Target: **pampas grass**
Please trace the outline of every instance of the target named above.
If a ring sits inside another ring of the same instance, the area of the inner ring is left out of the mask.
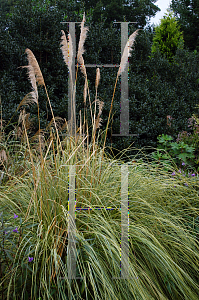
[[[37,82],[39,86],[44,86],[45,83],[44,82],[43,76],[41,72],[40,68],[34,55],[30,49],[26,49],[25,52],[27,55],[27,57],[29,65],[27,66],[23,66],[23,68],[27,68],[28,72],[28,77],[31,83],[33,90],[34,91],[30,93],[30,97],[31,95],[33,102],[35,99],[36,105],[37,103],[38,113],[39,129],[39,133],[41,129],[40,126],[39,107],[38,98],[38,94],[36,82]],[[39,143],[40,151],[41,161],[43,161],[43,158],[41,145],[40,134],[39,136]]]
[[[97,89],[100,81],[100,70],[98,67],[96,70],[96,75],[95,86],[96,92],[95,99],[95,103],[94,118],[94,124],[95,122],[96,108],[97,93]]]
[[[29,66],[23,66],[28,68],[29,76],[29,78],[31,82],[31,84],[34,84],[33,87],[34,91],[35,90],[35,82],[34,78],[36,78],[36,82],[41,86],[44,86],[46,93],[48,101],[51,111],[53,118],[56,131],[57,135],[57,139],[61,148],[63,154],[63,151],[60,140],[57,127],[56,124],[54,115],[51,104],[46,87],[43,76],[41,72],[40,68],[36,59],[34,55],[31,50],[27,48],[25,51],[26,55],[27,53],[27,57],[29,64]],[[40,130],[40,126],[39,109],[39,105],[37,101],[38,106],[38,110],[39,128],[39,132]],[[42,158],[42,153],[41,156]],[[34,73],[33,71],[34,69]],[[58,146],[58,143],[57,144]]]
[[[83,74],[85,78],[85,86],[87,81],[87,76],[86,69],[84,63],[83,54],[85,50],[84,45],[88,29],[88,27],[84,27],[85,19],[85,12],[83,18],[83,19],[80,26],[81,26],[81,30],[79,43],[78,47],[77,60],[78,64],[80,64],[80,69]],[[72,83],[72,71],[71,67],[72,63],[72,55],[73,51],[72,44],[72,40],[70,34],[69,35],[69,43],[68,45],[67,40],[64,32],[62,29],[62,41],[60,45],[63,47],[61,48],[65,62],[68,66],[71,80]],[[76,77],[74,89],[73,87],[72,91],[71,99],[72,105],[71,110],[75,112],[74,107],[76,88],[77,77],[78,65],[77,66]],[[86,86],[84,89],[84,102],[86,102],[87,88]],[[75,135],[76,133],[76,116],[75,118]],[[73,82],[72,85],[73,86]]]
[[[28,68],[29,70],[29,78],[31,78],[31,84],[34,76],[36,77],[36,80],[39,86],[44,86],[45,84],[44,79],[42,74],[38,63],[34,55],[31,50],[27,48],[25,51],[25,52],[27,55],[27,57],[29,65],[30,66],[33,68],[34,71],[35,72],[30,74],[30,68]],[[33,87],[34,89],[34,86]]]
[[[72,70],[73,49],[72,38],[70,32],[68,36],[68,43],[67,41],[65,33],[63,30],[61,30],[62,34],[62,36],[60,45],[62,46],[61,48],[64,60],[69,70],[69,74],[71,83],[70,82],[71,90],[71,103],[72,101],[71,110],[71,120],[69,120],[71,123],[71,127],[73,123],[73,118],[74,116],[75,128],[75,136],[76,134],[76,125],[75,106],[75,99],[76,85],[73,85]]]
[[[65,62],[68,67],[69,71],[69,73],[71,76],[71,82],[72,80],[72,68],[71,70],[72,65],[73,53],[73,48],[71,35],[69,32],[68,39],[68,43],[67,41],[65,33],[63,30],[61,30],[62,34],[61,40],[62,40],[60,44],[62,46],[61,48],[63,56]]]
[[[22,68],[27,68],[28,72],[28,77],[32,86],[33,91],[27,94],[23,99],[19,105],[18,108],[22,105],[25,105],[29,103],[27,102],[32,100],[32,102],[38,104],[38,92],[37,88],[35,72],[35,68],[31,64],[27,66],[23,66]],[[40,78],[39,82],[43,84],[42,80]],[[39,71],[41,74],[40,68]]]
[[[92,121],[92,125],[94,126],[94,123],[92,115],[92,110],[89,91],[88,84],[86,68],[84,62],[83,55],[85,51],[84,46],[84,45],[89,28],[84,26],[84,25],[86,21],[85,14],[84,12],[83,19],[80,25],[81,29],[77,55],[77,64],[76,77],[74,87],[70,90],[72,90],[71,97],[71,113],[72,119],[71,117],[71,122],[73,122],[73,114],[75,118],[75,139],[76,137],[76,122],[75,107],[75,103],[76,85],[77,79],[78,65],[80,65],[80,69],[85,79],[85,83],[83,92],[84,106],[85,107],[86,105],[87,92],[88,92],[90,108],[91,117]],[[65,34],[63,30],[62,31],[62,36],[60,45],[62,46],[61,48],[64,60],[64,61],[67,65],[69,69],[70,77],[72,83],[72,71],[71,67],[72,63],[72,54],[69,54],[73,51],[72,44],[72,40],[70,34],[69,35],[69,43],[67,43],[66,35]],[[85,128],[85,108],[84,109],[84,123],[83,128]],[[72,111],[74,112],[72,115]],[[73,82],[72,85],[73,87]]]
[[[64,300],[69,299],[106,299],[110,300],[130,299],[134,300],[199,299],[198,273],[199,265],[198,220],[199,207],[198,202],[198,178],[183,177],[172,167],[166,171],[161,165],[145,163],[129,158],[128,165],[128,206],[129,278],[118,280],[112,278],[120,276],[121,242],[121,176],[122,161],[105,157],[104,149],[99,149],[95,137],[96,130],[100,125],[104,102],[98,99],[97,90],[100,80],[100,70],[97,68],[95,85],[96,93],[94,102],[95,106],[93,134],[90,145],[88,138],[88,121],[86,125],[87,136],[77,140],[72,137],[64,139],[63,143],[65,147],[63,156],[58,146],[56,154],[56,137],[52,131],[53,124],[59,131],[68,127],[67,121],[58,117],[52,118],[45,130],[38,131],[32,138],[28,138],[28,115],[23,108],[20,114],[19,121],[23,128],[27,143],[20,146],[16,156],[5,147],[1,147],[0,162],[10,161],[12,179],[2,185],[0,191],[0,206],[6,208],[3,212],[13,224],[7,224],[0,219],[3,252],[3,260],[0,254],[0,272],[4,286],[0,282],[0,290],[3,299],[40,299]],[[69,220],[68,216],[69,192],[70,165],[75,165],[76,170],[75,183],[75,221],[76,229],[75,240],[77,248],[77,276],[81,276],[82,280],[68,280],[68,246],[69,242],[68,229]],[[42,82],[41,74],[37,76],[32,64],[36,64],[33,58],[29,63],[29,78],[32,83],[33,92],[36,91],[38,81]],[[42,164],[35,148],[39,143],[31,144],[40,137],[40,145],[46,150]],[[117,77],[124,71],[128,56],[126,46]],[[21,105],[39,103],[37,93],[29,103],[28,97],[22,100]],[[85,77],[84,94],[84,104],[87,96],[87,77]],[[17,224],[19,232],[12,232],[14,224]],[[82,133],[82,120],[80,111],[80,126],[78,130]],[[174,179],[169,174],[174,171],[177,173]],[[20,216],[17,220],[13,220],[14,213]],[[131,38],[132,44],[135,39],[135,33]],[[87,138],[87,144],[84,151],[84,142]],[[27,257],[32,257],[33,261],[29,262]],[[48,139],[44,139],[46,134],[50,135]],[[19,165],[20,171],[15,171]],[[6,168],[5,173],[11,172]],[[11,232],[6,234],[5,229]],[[11,248],[16,242],[16,247]]]
[[[92,114],[92,110],[90,96],[88,84],[86,68],[84,62],[83,55],[85,51],[84,46],[84,45],[89,27],[85,27],[84,25],[86,21],[85,14],[85,12],[84,11],[83,19],[80,26],[81,28],[80,37],[78,46],[77,59],[78,64],[77,64],[76,79],[77,81],[77,77],[78,65],[79,63],[80,65],[80,69],[82,73],[85,78],[84,97],[84,101],[86,104],[86,100],[87,92],[88,90],[89,101],[92,124],[94,127],[94,122]]]
[[[85,76],[86,76],[86,72],[83,59],[83,56],[82,56],[84,53],[85,52],[84,45],[88,30],[89,30],[89,28],[84,26],[84,24],[86,21],[85,17],[85,13],[84,11],[83,19],[80,26],[81,26],[80,40],[79,41],[77,57],[77,61],[81,66],[80,65],[81,70],[84,75]]]
[[[108,127],[110,120],[110,118],[112,110],[113,101],[115,93],[117,82],[119,77],[122,73],[124,70],[128,60],[128,57],[130,57],[130,51],[131,51],[135,41],[136,37],[138,34],[139,29],[134,32],[134,33],[130,35],[129,39],[126,44],[124,49],[120,64],[119,70],[118,71],[116,80],[113,94],[112,98],[111,105],[109,113],[108,121],[107,123],[105,136],[103,150],[105,147],[106,139],[107,135]]]
[[[8,123],[8,125],[11,121],[16,112],[18,111],[21,106],[25,106],[25,105],[29,106],[30,105],[37,104],[38,106],[38,91],[36,82],[35,71],[33,66],[31,65],[27,65],[29,66],[21,66],[21,68],[27,68],[28,72],[28,78],[30,81],[32,88],[33,91],[27,94],[22,100],[18,106],[14,114]],[[42,80],[40,79],[39,81],[41,84]],[[40,69],[39,70],[40,72],[38,73],[41,73]],[[35,59],[32,60],[35,61]],[[38,77],[41,78],[41,77],[40,76]]]
[[[118,72],[118,76],[120,76],[122,72],[124,72],[126,65],[128,61],[128,57],[132,57],[131,56],[130,50],[131,51],[135,41],[136,37],[137,36],[140,29],[139,29],[134,32],[134,33],[130,35],[129,39],[125,46],[121,60],[120,65]]]

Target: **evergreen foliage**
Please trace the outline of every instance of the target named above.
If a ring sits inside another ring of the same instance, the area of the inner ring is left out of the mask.
[[[79,2],[84,3],[85,11],[93,10],[93,23],[97,23],[105,21],[106,26],[110,26],[110,23],[114,21],[122,21],[137,22],[138,25],[143,28],[147,24],[147,20],[155,15],[160,9],[154,4],[158,0],[146,0],[148,1],[136,0],[132,1],[128,0],[102,0],[98,1],[94,0],[84,0]]]
[[[185,45],[188,49],[192,51],[195,50],[199,50],[199,0],[172,0],[171,3],[171,7],[182,29],[185,43]]]
[[[166,58],[171,62],[173,59],[178,48],[183,48],[183,36],[181,30],[180,32],[180,27],[177,22],[174,16],[173,18],[171,13],[167,13],[161,20],[161,21],[160,25],[155,28],[155,34],[153,39],[152,52],[153,53],[158,51],[159,49],[162,54],[166,55]]]

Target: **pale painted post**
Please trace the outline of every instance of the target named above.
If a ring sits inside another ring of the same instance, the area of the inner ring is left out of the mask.
[[[127,63],[124,70],[121,74],[121,101],[120,120],[120,134],[112,134],[112,136],[137,136],[137,134],[129,134],[129,113],[128,84],[128,76],[129,62],[127,62]],[[116,23],[121,23],[121,57],[122,55],[125,47],[128,40],[128,24],[131,23],[137,23],[135,22],[113,22]]]
[[[69,32],[71,36],[72,40],[73,48],[73,52],[72,69],[72,73],[73,89],[72,86],[71,78],[69,75],[68,84],[68,117],[69,135],[71,136],[75,136],[76,130],[76,102],[75,95],[73,98],[73,90],[75,82],[75,68],[76,48],[76,44],[75,25],[77,23],[82,23],[80,22],[59,22],[62,23],[68,23],[69,25]]]
[[[68,107],[68,120],[72,120],[71,121],[69,124],[69,132],[71,133],[70,135],[74,136],[76,132],[76,101],[75,97],[71,97],[72,93],[72,90],[71,79],[69,75],[68,98],[69,96]],[[73,89],[75,86],[74,87],[75,80],[75,66],[76,48],[76,42],[75,27],[75,23],[77,22],[69,22],[69,32],[71,36],[72,40],[73,48],[73,52],[72,69],[72,73]],[[71,98],[71,102],[70,100]]]
[[[121,75],[121,93],[120,128],[120,134],[111,134],[114,136],[137,136],[137,134],[129,134],[129,110],[128,87],[128,74],[129,62],[127,62],[124,72]],[[69,78],[68,99],[68,120],[71,120],[72,135],[75,135],[76,129],[76,121],[75,123],[76,118],[75,103],[75,96],[73,100],[74,108],[72,113],[72,109],[71,86],[71,82]],[[69,33],[71,34],[73,45],[75,45],[73,49],[73,56],[72,71],[73,85],[75,81],[75,66],[76,48],[75,25],[77,23],[82,23],[80,22],[60,22],[63,23],[69,23]],[[128,40],[128,24],[137,22],[113,22],[116,23],[121,23],[121,55],[122,55],[126,44]],[[85,67],[115,67],[120,67],[116,64],[106,64],[102,65],[90,64],[85,64]]]

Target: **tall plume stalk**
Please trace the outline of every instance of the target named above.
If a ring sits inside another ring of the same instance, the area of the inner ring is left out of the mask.
[[[82,56],[84,53],[85,52],[84,45],[89,28],[84,26],[84,24],[86,21],[85,17],[85,13],[84,11],[83,19],[80,26],[81,28],[79,44],[78,46],[77,61],[80,65],[80,68],[84,76],[86,77],[86,70],[83,59],[83,56]],[[78,63],[77,65],[77,71],[78,69]]]
[[[41,146],[40,133],[41,130],[40,125],[39,111],[38,94],[37,86],[36,82],[38,82],[38,85],[43,85],[43,77],[41,73],[40,69],[36,60],[36,59],[31,51],[32,50],[26,49],[27,56],[29,65],[27,66],[22,66],[22,68],[27,68],[28,72],[28,77],[31,83],[33,91],[29,93],[22,101],[22,104],[24,104],[24,102],[23,100],[26,99],[25,103],[26,102],[27,103],[32,101],[32,102],[37,104],[38,112],[39,132],[39,143],[40,151],[41,163],[43,162],[43,158]]]
[[[72,102],[71,109],[71,126],[73,122],[73,115],[75,118],[75,105],[73,95],[73,91],[75,87],[73,87],[72,70],[73,51],[73,47],[71,34],[69,32],[68,38],[68,42],[65,33],[63,30],[61,30],[62,34],[61,41],[60,45],[62,46],[61,48],[64,60],[69,70],[69,73],[71,85],[71,98]],[[75,119],[75,132],[76,130],[76,117]]]
[[[73,113],[75,117],[75,135],[76,133],[76,126],[75,105],[75,100],[76,86],[78,69],[78,65],[80,65],[80,69],[85,78],[85,82],[83,95],[84,99],[84,122],[83,129],[85,125],[85,108],[86,104],[87,90],[88,90],[89,99],[92,123],[94,126],[92,115],[92,111],[90,97],[88,86],[88,83],[86,69],[84,62],[83,55],[85,51],[84,46],[85,41],[89,28],[84,26],[85,21],[86,21],[85,17],[85,13],[84,12],[83,19],[80,26],[81,28],[80,37],[78,47],[77,58],[77,62],[76,77],[74,86],[73,91],[73,95],[71,95],[72,101],[71,100],[72,104],[74,110]],[[61,45],[63,47],[61,48],[65,63],[67,64],[71,78],[71,83],[72,81],[72,71],[71,67],[72,61],[72,52],[73,54],[72,47],[72,41],[69,33],[69,45],[67,42],[64,31],[62,29],[62,35],[63,33]]]
[[[80,64],[80,69],[85,78],[84,95],[84,108],[86,104],[87,89],[88,91],[88,92],[90,108],[92,123],[93,127],[94,125],[94,123],[92,115],[92,110],[90,96],[87,77],[86,68],[84,62],[83,55],[85,51],[84,46],[84,45],[89,28],[84,26],[84,24],[86,21],[85,17],[85,13],[84,11],[83,19],[80,26],[81,26],[80,40],[79,41],[77,57],[77,64],[76,77],[76,81],[77,81],[78,64]],[[74,83],[76,84],[76,82]]]
[[[128,57],[132,56],[131,55],[130,51],[131,51],[135,41],[136,37],[138,34],[139,29],[134,32],[134,33],[130,35],[129,40],[128,40],[124,49],[120,64],[119,70],[118,71],[116,80],[113,94],[111,104],[111,108],[110,108],[108,120],[106,130],[104,142],[103,149],[103,154],[104,152],[104,151],[106,140],[107,135],[108,127],[110,120],[110,118],[112,110],[113,101],[115,93],[117,83],[118,79],[121,74],[125,69],[126,65],[128,61]]]
[[[70,79],[71,77],[71,81],[73,84],[72,79],[72,66],[73,52],[73,48],[71,35],[69,32],[68,38],[68,42],[64,31],[62,30],[61,29],[62,35],[61,40],[62,40],[60,44],[62,46],[61,48],[64,60],[64,61],[68,67],[69,71]]]
[[[96,75],[95,86],[96,92],[95,99],[95,103],[94,118],[94,124],[95,122],[96,108],[97,93],[98,85],[99,87],[100,77],[100,70],[98,67],[96,70]]]
[[[94,117],[93,132],[93,150],[94,152],[95,142],[95,136],[97,128],[98,128],[102,125],[101,124],[100,122],[103,120],[100,117],[104,103],[103,101],[99,101],[99,99],[97,99],[97,90],[99,85],[100,79],[100,70],[98,67],[96,70],[96,71],[95,90],[96,88],[95,103]],[[97,102],[99,107],[99,112],[97,118],[96,117],[96,108]]]
[[[27,55],[27,57],[29,65],[24,67],[28,68],[29,72],[29,77],[31,81],[31,83],[33,87],[33,92],[31,93],[35,92],[35,98],[37,95],[38,114],[38,119],[39,117],[39,110],[38,97],[38,93],[36,87],[35,79],[39,86],[44,86],[49,104],[53,118],[54,124],[56,130],[57,136],[57,142],[58,140],[63,154],[63,150],[61,144],[55,119],[51,104],[46,87],[43,76],[40,69],[39,65],[34,55],[31,50],[27,48],[25,51],[25,52]],[[39,136],[40,134],[40,119],[39,121]],[[30,93],[32,97],[34,97],[33,94]],[[58,149],[58,141],[57,143],[57,151]]]

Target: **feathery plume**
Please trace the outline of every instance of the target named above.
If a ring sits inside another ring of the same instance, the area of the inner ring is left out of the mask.
[[[25,120],[27,120],[27,115],[24,108],[20,111],[20,113],[18,121],[18,126],[23,120],[25,124]]]
[[[62,46],[61,48],[63,56],[65,62],[68,67],[70,73],[72,76],[72,67],[73,51],[72,38],[70,33],[69,32],[68,38],[68,42],[64,31],[62,30],[61,29],[62,35],[61,40],[62,40],[60,44]]]
[[[0,153],[0,162],[2,162],[6,161],[7,163],[8,158],[7,160],[7,156],[5,150],[2,150]]]
[[[99,111],[99,115],[98,113],[99,117],[101,115],[104,104],[104,102],[103,101],[99,101],[99,99],[97,99],[98,107]]]
[[[100,116],[98,114],[96,121],[95,120],[95,125],[94,130],[97,130],[99,128],[101,128],[99,127],[103,124],[101,124],[102,118],[98,117]]]
[[[102,156],[103,158],[106,140],[108,128],[109,123],[112,110],[113,101],[115,93],[117,83],[119,76],[124,70],[128,60],[128,56],[129,58],[131,56],[130,51],[131,49],[132,51],[132,47],[135,41],[135,39],[138,33],[139,29],[134,32],[134,33],[130,35],[129,40],[128,40],[124,49],[120,64],[119,70],[118,71],[116,80],[113,94],[111,102],[111,107],[109,113],[109,115],[107,123],[105,137],[104,139],[103,152]]]
[[[79,59],[80,69],[86,79],[86,75],[87,77],[86,69],[84,64],[84,60],[82,54]]]
[[[68,47],[69,48],[65,33],[62,29],[61,31],[62,34],[61,39],[60,46],[62,46],[61,49],[63,55],[64,61],[68,67],[69,65],[69,51]]]
[[[101,123],[102,119],[100,117],[102,113],[103,105],[104,107],[104,102],[99,100],[100,99],[97,99],[94,101],[98,103],[98,107],[99,111],[98,115],[95,121],[95,125],[94,130],[98,129],[102,124]]]
[[[84,27],[84,24],[86,20],[85,17],[85,13],[84,11],[83,19],[80,26],[81,26],[81,30],[79,44],[78,46],[77,61],[79,64],[83,64],[84,66],[84,63],[82,63],[82,59],[81,58],[84,53],[85,49],[84,50],[84,45],[87,33],[87,32],[89,29],[88,27]]]
[[[23,99],[19,105],[17,109],[22,105],[26,105],[29,104],[34,103],[38,104],[38,95],[37,84],[42,86],[45,84],[44,81],[43,76],[41,72],[40,68],[36,59],[34,55],[31,50],[27,48],[25,51],[26,55],[27,53],[28,64],[29,62],[28,66],[22,66],[22,68],[27,68],[28,72],[28,77],[31,83],[33,91],[27,94]]]
[[[99,84],[100,78],[100,70],[98,67],[96,70],[96,75],[95,88],[97,89]]]
[[[28,72],[28,77],[31,83],[33,91],[27,94],[23,99],[19,105],[17,109],[17,110],[21,107],[19,106],[25,105],[29,103],[29,104],[34,103],[38,104],[38,93],[36,81],[35,72],[33,67],[31,64],[27,66],[22,66],[22,68],[27,68]]]
[[[134,33],[130,35],[128,42],[127,42],[125,47],[123,53],[121,60],[120,66],[118,72],[118,76],[121,75],[121,74],[124,70],[128,60],[128,57],[132,56],[131,55],[130,51],[132,50],[132,47],[135,41],[135,39],[138,34],[139,29],[134,32]]]
[[[34,55],[31,50],[27,48],[25,51],[26,55],[27,53],[27,58],[29,63],[29,67],[31,65],[33,67],[35,76],[36,76],[36,80],[39,86],[40,84],[41,86],[45,85],[43,76],[41,72],[40,68],[36,59]]]
[[[31,105],[35,103],[37,103],[37,96],[35,92],[34,91],[29,93],[22,99],[22,100],[18,106],[17,109],[18,111],[20,107],[24,105],[28,105],[27,106]]]

